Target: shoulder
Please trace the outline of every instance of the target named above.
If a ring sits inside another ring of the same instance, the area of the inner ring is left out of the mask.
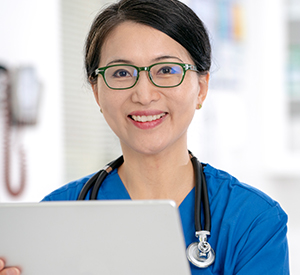
[[[117,173],[117,169],[114,169],[106,176],[101,185],[101,187],[98,193],[97,199],[100,200],[125,199],[130,199],[129,195],[120,178]],[[94,173],[79,179],[71,182],[59,188],[48,195],[42,201],[56,201],[77,200],[80,193],[85,184],[95,175],[97,179],[97,173]],[[90,196],[90,191],[89,191],[86,196],[87,201]]]
[[[277,219],[285,225],[287,221],[287,216],[281,207],[279,203],[260,190],[247,184],[243,183],[228,173],[214,168],[208,164],[204,170],[207,182],[211,208],[211,212],[215,213],[212,216],[220,221],[222,220],[222,225],[227,224],[231,227],[237,222],[239,223],[239,227],[242,231],[243,228],[249,228],[255,224],[264,220],[268,220]]]
[[[210,201],[212,220],[212,226],[211,243],[220,257],[217,258],[218,266],[224,267],[229,264],[228,269],[230,274],[256,274],[259,270],[272,270],[273,273],[263,273],[266,274],[287,274],[282,270],[288,270],[288,252],[286,235],[287,229],[287,216],[281,207],[277,202],[261,191],[251,186],[241,182],[231,175],[223,171],[216,169],[207,164],[204,171],[207,182]]]
[[[84,185],[94,174],[95,173],[91,174],[76,180],[70,182],[57,189],[45,197],[42,201],[52,201],[71,200],[77,200],[78,197],[80,192]]]
[[[51,193],[45,197],[42,201],[62,201],[77,200],[78,197],[82,189],[89,179],[91,179],[96,173],[91,174],[79,179],[72,181],[64,185]],[[99,193],[101,193],[98,199],[108,199],[112,192],[113,194],[118,193],[118,189],[120,189],[120,182],[116,187],[115,183],[120,181],[117,172],[117,168],[116,170],[111,171],[104,180],[101,188]],[[90,191],[86,197],[89,198]],[[108,191],[111,193],[107,195]]]
[[[257,210],[258,212],[263,211],[267,209],[280,206],[277,202],[263,192],[256,188],[247,184],[240,182],[238,179],[226,172],[215,168],[207,164],[205,167],[204,171],[208,186],[208,189],[211,202],[218,199],[218,204],[220,204],[220,200],[227,204],[232,202],[236,207],[240,203],[245,206],[249,203],[253,211]]]

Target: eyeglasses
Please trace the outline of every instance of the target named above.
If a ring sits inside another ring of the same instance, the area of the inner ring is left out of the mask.
[[[163,63],[156,63],[151,65],[147,67],[138,67],[133,65],[125,64],[121,64],[111,65],[106,67],[102,67],[95,70],[94,75],[95,77],[101,74],[106,84],[110,89],[121,90],[129,89],[135,86],[139,78],[139,73],[142,71],[147,71],[149,78],[154,85],[158,87],[165,88],[170,88],[178,86],[183,82],[185,75],[187,70],[198,72],[197,67],[194,65],[171,62],[165,62]]]

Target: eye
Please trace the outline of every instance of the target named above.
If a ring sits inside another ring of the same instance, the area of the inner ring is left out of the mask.
[[[113,73],[113,77],[119,78],[132,77],[131,73],[127,70],[123,69],[118,69]]]
[[[172,74],[172,67],[168,67],[167,66],[160,68],[160,70],[158,72],[158,74]]]
[[[170,75],[177,74],[181,74],[181,68],[182,67],[174,65],[176,66],[165,66],[160,68],[157,72],[157,74],[164,75]]]

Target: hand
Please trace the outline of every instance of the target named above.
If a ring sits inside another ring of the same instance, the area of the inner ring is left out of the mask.
[[[19,275],[21,274],[20,270],[16,267],[5,267],[5,263],[4,260],[0,259],[0,275]]]

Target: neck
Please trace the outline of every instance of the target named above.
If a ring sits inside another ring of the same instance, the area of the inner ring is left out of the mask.
[[[165,152],[155,155],[148,155],[136,153],[134,154],[126,154],[126,150],[123,150],[124,162],[118,171],[119,175],[132,199],[170,199],[175,201],[179,205],[191,190],[194,186],[194,176],[192,164],[187,150],[182,150],[179,152]]]

